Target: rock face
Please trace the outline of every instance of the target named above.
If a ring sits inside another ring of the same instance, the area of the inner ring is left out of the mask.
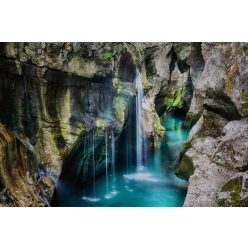
[[[55,182],[60,174],[68,178],[72,177],[76,184],[83,183],[82,177],[88,180],[90,169],[86,170],[85,163],[91,168],[93,152],[89,145],[93,141],[96,151],[97,170],[100,174],[104,159],[103,155],[105,138],[117,140],[122,132],[130,112],[136,92],[134,83],[137,67],[141,71],[145,94],[142,106],[144,111],[143,118],[143,128],[151,141],[164,134],[165,130],[160,124],[158,113],[163,114],[166,109],[177,106],[166,106],[165,98],[168,94],[172,95],[183,104],[182,89],[178,98],[172,91],[179,85],[185,90],[185,83],[188,73],[188,68],[183,68],[185,62],[180,62],[188,54],[185,49],[180,49],[176,52],[173,51],[173,44],[161,43],[0,43],[0,103],[2,107],[0,113],[0,118],[2,137],[2,146],[0,170],[0,202],[4,205],[49,205]],[[162,89],[166,87],[171,88],[164,97]],[[9,159],[8,147],[15,147]],[[88,156],[84,157],[77,154],[82,154],[82,148]],[[16,168],[17,172],[12,173],[12,166]],[[68,171],[67,164],[73,162]],[[156,104],[157,100],[161,101],[160,105]],[[174,86],[169,87],[170,81]]]
[[[53,192],[51,189],[54,185],[54,183],[48,175],[45,170],[42,171],[34,154],[33,147],[21,139],[17,134],[13,134],[10,130],[6,129],[1,123],[0,125],[0,170],[1,180],[0,185],[1,195],[1,202],[5,202],[6,205],[13,206],[40,206],[49,205]]]
[[[172,111],[176,114],[186,114],[185,126],[193,127],[181,155],[177,174],[189,180],[189,187],[184,206],[243,206],[247,204],[247,166],[248,73],[247,58],[248,45],[244,43],[0,43],[0,103],[2,107],[0,113],[0,204],[14,206],[40,206],[49,205],[53,194],[54,186],[58,178],[73,181],[76,187],[81,187],[91,180],[93,157],[96,164],[96,174],[101,174],[105,163],[105,142],[118,144],[132,112],[136,90],[135,86],[136,68],[141,72],[144,90],[142,126],[151,144],[159,137],[165,135],[165,130],[160,124],[160,117],[167,111]]]
[[[204,60],[204,69],[199,71],[198,76],[194,76],[194,93],[190,108],[187,114],[187,121],[191,126],[198,119],[197,123],[193,127],[187,141],[180,165],[178,170],[178,174],[189,179],[189,187],[184,206],[247,206],[247,186],[246,179],[248,160],[248,127],[247,118],[248,114],[247,109],[248,100],[246,96],[248,87],[248,72],[247,44],[239,43],[202,43],[201,50],[202,56],[195,57],[196,61],[200,58]]]
[[[15,136],[34,157],[36,165],[32,166],[28,163],[23,166],[17,162],[16,166],[24,176],[23,182],[27,184],[29,179],[38,184],[38,180],[35,176],[40,170],[46,172],[42,174],[41,183],[53,191],[54,183],[52,179],[58,177],[61,172],[61,165],[64,159],[82,133],[87,133],[94,129],[97,138],[101,137],[105,129],[110,127],[114,130],[116,138],[121,132],[128,113],[129,106],[136,93],[133,81],[135,76],[136,58],[137,51],[134,45],[111,43],[1,43],[0,48],[0,99],[1,107],[0,120],[5,131],[15,140]],[[22,197],[26,198],[23,204],[13,194],[17,187],[8,183],[2,174],[1,179],[1,185],[10,197],[14,205],[28,205],[27,201],[32,205],[37,205],[36,202],[29,201],[30,197],[23,188]],[[51,200],[49,189],[48,197],[44,196],[41,200],[45,204]],[[13,156],[18,156],[22,162],[26,155],[13,152]],[[18,180],[19,175],[9,174],[14,180]],[[34,195],[38,194],[30,186],[30,190]],[[5,162],[4,151],[1,157]],[[4,147],[8,141],[4,139]],[[3,162],[0,167],[5,167]],[[11,163],[6,165],[12,167]],[[27,173],[29,177],[25,178]]]

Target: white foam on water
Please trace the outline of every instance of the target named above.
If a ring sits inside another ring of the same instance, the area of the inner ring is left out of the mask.
[[[110,194],[108,194],[103,197],[106,199],[110,199],[114,197]]]
[[[85,196],[81,198],[84,200],[90,202],[98,202],[102,200],[100,198],[88,197]]]
[[[120,193],[118,191],[114,189],[115,190],[113,190],[108,194],[103,197],[106,199],[111,199],[113,198],[118,194]]]
[[[158,182],[161,181],[159,178],[155,177],[152,173],[146,172],[138,172],[138,173],[126,175],[123,175],[124,178],[129,180],[138,181],[154,182]]]
[[[113,190],[110,194],[114,196],[118,194],[119,192],[117,190]]]
[[[133,192],[134,190],[130,188],[130,187],[126,185],[125,188],[128,192]]]

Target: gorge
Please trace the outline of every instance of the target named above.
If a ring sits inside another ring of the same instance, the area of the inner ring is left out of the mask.
[[[66,42],[56,43],[0,43],[0,206],[248,206],[248,200],[248,79],[248,43],[154,43],[150,42],[138,43],[127,42],[81,43]]]

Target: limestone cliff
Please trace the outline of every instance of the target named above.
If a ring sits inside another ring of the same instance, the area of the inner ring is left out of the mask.
[[[181,155],[176,174],[189,180],[189,187],[184,206],[247,206],[247,180],[248,159],[247,128],[248,109],[247,56],[248,46],[244,43],[78,43],[63,42],[65,43],[0,43],[0,176],[0,204],[6,206],[49,206],[53,194],[54,186],[59,177],[66,180],[72,178],[76,186],[82,186],[89,180],[92,164],[92,155],[97,163],[96,172],[101,175],[104,163],[105,138],[113,139],[117,145],[132,113],[133,100],[136,94],[135,82],[136,68],[141,72],[144,91],[142,124],[151,147],[156,139],[164,135],[166,131],[160,124],[160,116],[169,111],[186,116],[185,126],[193,127]]]
[[[178,172],[178,174],[189,178],[189,187],[184,206],[247,206],[247,189],[246,176],[248,167],[248,127],[247,118],[248,114],[247,110],[248,104],[247,94],[248,86],[248,67],[247,44],[239,43],[203,43],[200,48],[199,52],[201,60],[203,59],[204,65],[194,80],[194,93],[190,108],[187,115],[189,123],[194,123],[198,120],[192,129],[188,139]]]

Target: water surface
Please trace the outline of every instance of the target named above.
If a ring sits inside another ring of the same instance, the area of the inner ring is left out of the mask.
[[[163,207],[182,206],[186,195],[187,182],[176,177],[172,168],[173,164],[178,157],[182,146],[188,136],[189,130],[183,127],[184,119],[179,117],[172,117],[170,114],[161,118],[161,124],[167,129],[166,136],[157,142],[154,154],[148,161],[147,165],[136,168],[131,165],[125,166],[120,166],[116,165],[116,169],[114,177],[110,171],[107,178],[106,175],[101,176],[95,183],[95,191],[87,193],[88,194],[80,193],[67,197],[61,205],[66,206],[94,206],[98,207],[102,206],[107,207],[113,206],[135,207],[133,206],[150,207]]]

